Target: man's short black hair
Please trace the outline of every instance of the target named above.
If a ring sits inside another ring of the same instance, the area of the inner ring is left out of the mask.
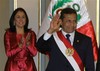
[[[77,14],[75,10],[71,8],[65,8],[63,9],[62,10],[60,14],[60,19],[62,19],[63,21],[64,15],[65,14],[76,14],[77,17]]]

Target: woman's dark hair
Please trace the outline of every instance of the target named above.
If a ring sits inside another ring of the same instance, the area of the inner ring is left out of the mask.
[[[77,14],[75,10],[71,8],[67,7],[69,8],[65,8],[61,11],[60,15],[61,13],[60,19],[63,20],[64,16],[64,14],[76,14],[76,18],[77,16]]]
[[[19,8],[15,9],[11,16],[9,21],[10,29],[11,32],[16,32],[16,28],[14,24],[15,15],[20,11],[24,12],[24,13],[26,17],[26,23],[24,27],[24,32],[28,31],[28,25],[29,21],[26,11],[22,8]]]

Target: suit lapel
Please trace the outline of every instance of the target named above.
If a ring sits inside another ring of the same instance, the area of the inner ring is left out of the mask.
[[[80,43],[81,40],[79,36],[80,36],[78,32],[76,31],[75,30],[75,35],[73,45],[76,50],[76,47],[79,47]]]

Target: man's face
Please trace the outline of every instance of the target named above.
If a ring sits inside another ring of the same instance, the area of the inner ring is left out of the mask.
[[[62,26],[63,31],[67,32],[65,33],[70,33],[74,31],[76,29],[77,23],[76,14],[64,14],[64,17],[61,24]]]

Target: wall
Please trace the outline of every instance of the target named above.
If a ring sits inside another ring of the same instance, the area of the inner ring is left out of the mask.
[[[17,7],[21,7],[25,9],[28,15],[29,19],[29,28],[31,28],[35,31],[36,35],[38,31],[38,0],[18,0],[17,3]]]
[[[41,23],[43,19],[43,18],[45,15],[47,9],[50,2],[50,0],[41,0]],[[39,64],[40,70],[41,71],[45,71],[45,69],[48,63],[48,57],[46,55],[42,54],[39,55],[41,55],[40,60],[41,58],[40,62],[40,66]]]
[[[9,20],[9,17],[10,13],[9,2],[11,1],[7,0],[0,0],[0,71],[4,71],[4,69],[6,61],[7,58],[5,54],[4,43],[4,36],[5,30],[8,26],[9,22],[8,24]]]

